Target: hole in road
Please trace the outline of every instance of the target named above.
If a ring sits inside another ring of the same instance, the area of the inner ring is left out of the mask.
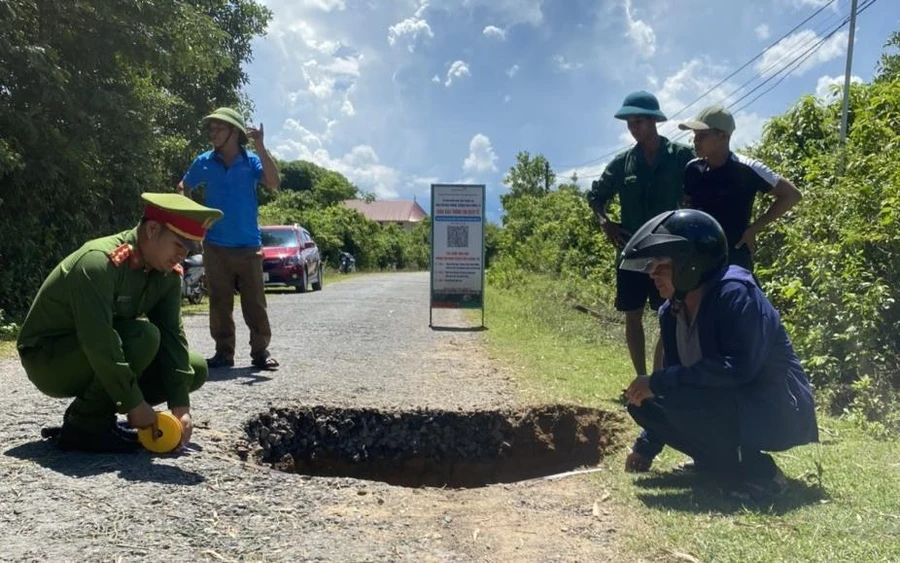
[[[247,440],[238,444],[237,453],[242,459],[253,458],[258,462],[286,472],[320,476],[339,476],[381,481],[407,487],[435,486],[476,487],[493,483],[510,482],[555,474],[599,463],[615,444],[621,417],[607,411],[569,406],[542,406],[519,410],[463,412],[431,410],[393,411],[316,407],[289,409],[273,408],[246,423]]]

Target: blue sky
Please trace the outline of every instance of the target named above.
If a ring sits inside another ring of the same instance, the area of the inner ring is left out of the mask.
[[[817,8],[829,4],[821,13],[661,129],[671,137],[676,124],[712,102],[736,100],[832,30],[849,12],[849,0],[718,0],[448,0],[430,3],[412,0],[262,0],[274,13],[267,35],[255,40],[247,92],[255,104],[254,123],[265,123],[266,143],[272,153],[285,160],[304,159],[343,173],[361,188],[382,199],[415,198],[428,210],[432,182],[484,183],[488,186],[487,209],[489,220],[499,220],[502,180],[520,150],[545,155],[560,178],[577,171],[585,188],[601,172],[610,152],[631,142],[623,123],[611,117],[628,91],[647,89],[659,97],[663,109],[670,117],[814,13]],[[827,40],[777,86],[746,108],[741,107],[781,78],[781,74],[734,107],[738,125],[733,146],[757,141],[767,118],[782,113],[803,93],[827,94],[827,85],[843,79],[848,31],[844,28]],[[900,4],[895,0],[878,0],[858,18],[854,51],[853,76],[869,81],[889,33],[900,28]]]

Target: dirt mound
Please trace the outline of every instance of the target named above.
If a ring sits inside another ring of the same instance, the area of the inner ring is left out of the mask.
[[[316,407],[293,409],[273,408],[245,424],[247,439],[238,444],[238,454],[245,460],[248,456],[282,471],[321,476],[343,476],[375,480],[408,487],[430,486],[475,487],[498,482],[513,482],[598,464],[614,445],[621,417],[606,411],[572,406],[551,405],[525,409],[471,412],[418,409],[410,411]]]

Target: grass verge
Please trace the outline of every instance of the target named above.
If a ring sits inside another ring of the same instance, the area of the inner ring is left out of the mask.
[[[900,443],[876,440],[845,421],[819,415],[822,443],[775,454],[776,460],[790,478],[790,490],[772,506],[743,506],[713,485],[687,477],[677,476],[668,471],[685,457],[667,448],[647,475],[636,477],[621,471],[630,440],[637,434],[637,426],[630,423],[621,439],[624,447],[606,463],[610,470],[595,475],[599,489],[609,490],[626,523],[618,528],[625,531],[620,548],[622,560],[745,561],[900,561]],[[527,401],[564,402],[622,411],[617,396],[634,376],[625,346],[623,326],[589,317],[565,304],[560,290],[545,281],[534,280],[527,291],[512,291],[489,287],[486,296],[487,339],[491,354],[511,367]]]

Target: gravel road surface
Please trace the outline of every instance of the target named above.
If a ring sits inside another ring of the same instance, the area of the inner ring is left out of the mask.
[[[207,384],[192,397],[195,427],[192,449],[177,455],[157,456],[146,453],[118,456],[62,453],[39,438],[40,427],[58,424],[68,401],[44,397],[31,386],[16,358],[0,359],[0,561],[156,561],[166,558],[218,561],[343,560],[366,561],[509,561],[606,560],[616,555],[617,519],[608,494],[587,478],[538,480],[468,489],[409,488],[356,479],[287,474],[238,459],[233,450],[247,420],[273,406],[328,406],[386,408],[482,409],[516,407],[516,390],[504,367],[491,360],[482,348],[484,333],[458,330],[433,330],[428,327],[428,273],[362,275],[326,285],[323,291],[304,294],[270,292],[269,307],[274,336],[270,352],[282,363],[278,372],[261,372],[250,366],[248,334],[237,311],[238,345],[235,369],[213,371]],[[208,357],[214,351],[205,314],[184,319],[190,346]],[[459,311],[435,310],[435,324],[447,328],[472,326]]]

